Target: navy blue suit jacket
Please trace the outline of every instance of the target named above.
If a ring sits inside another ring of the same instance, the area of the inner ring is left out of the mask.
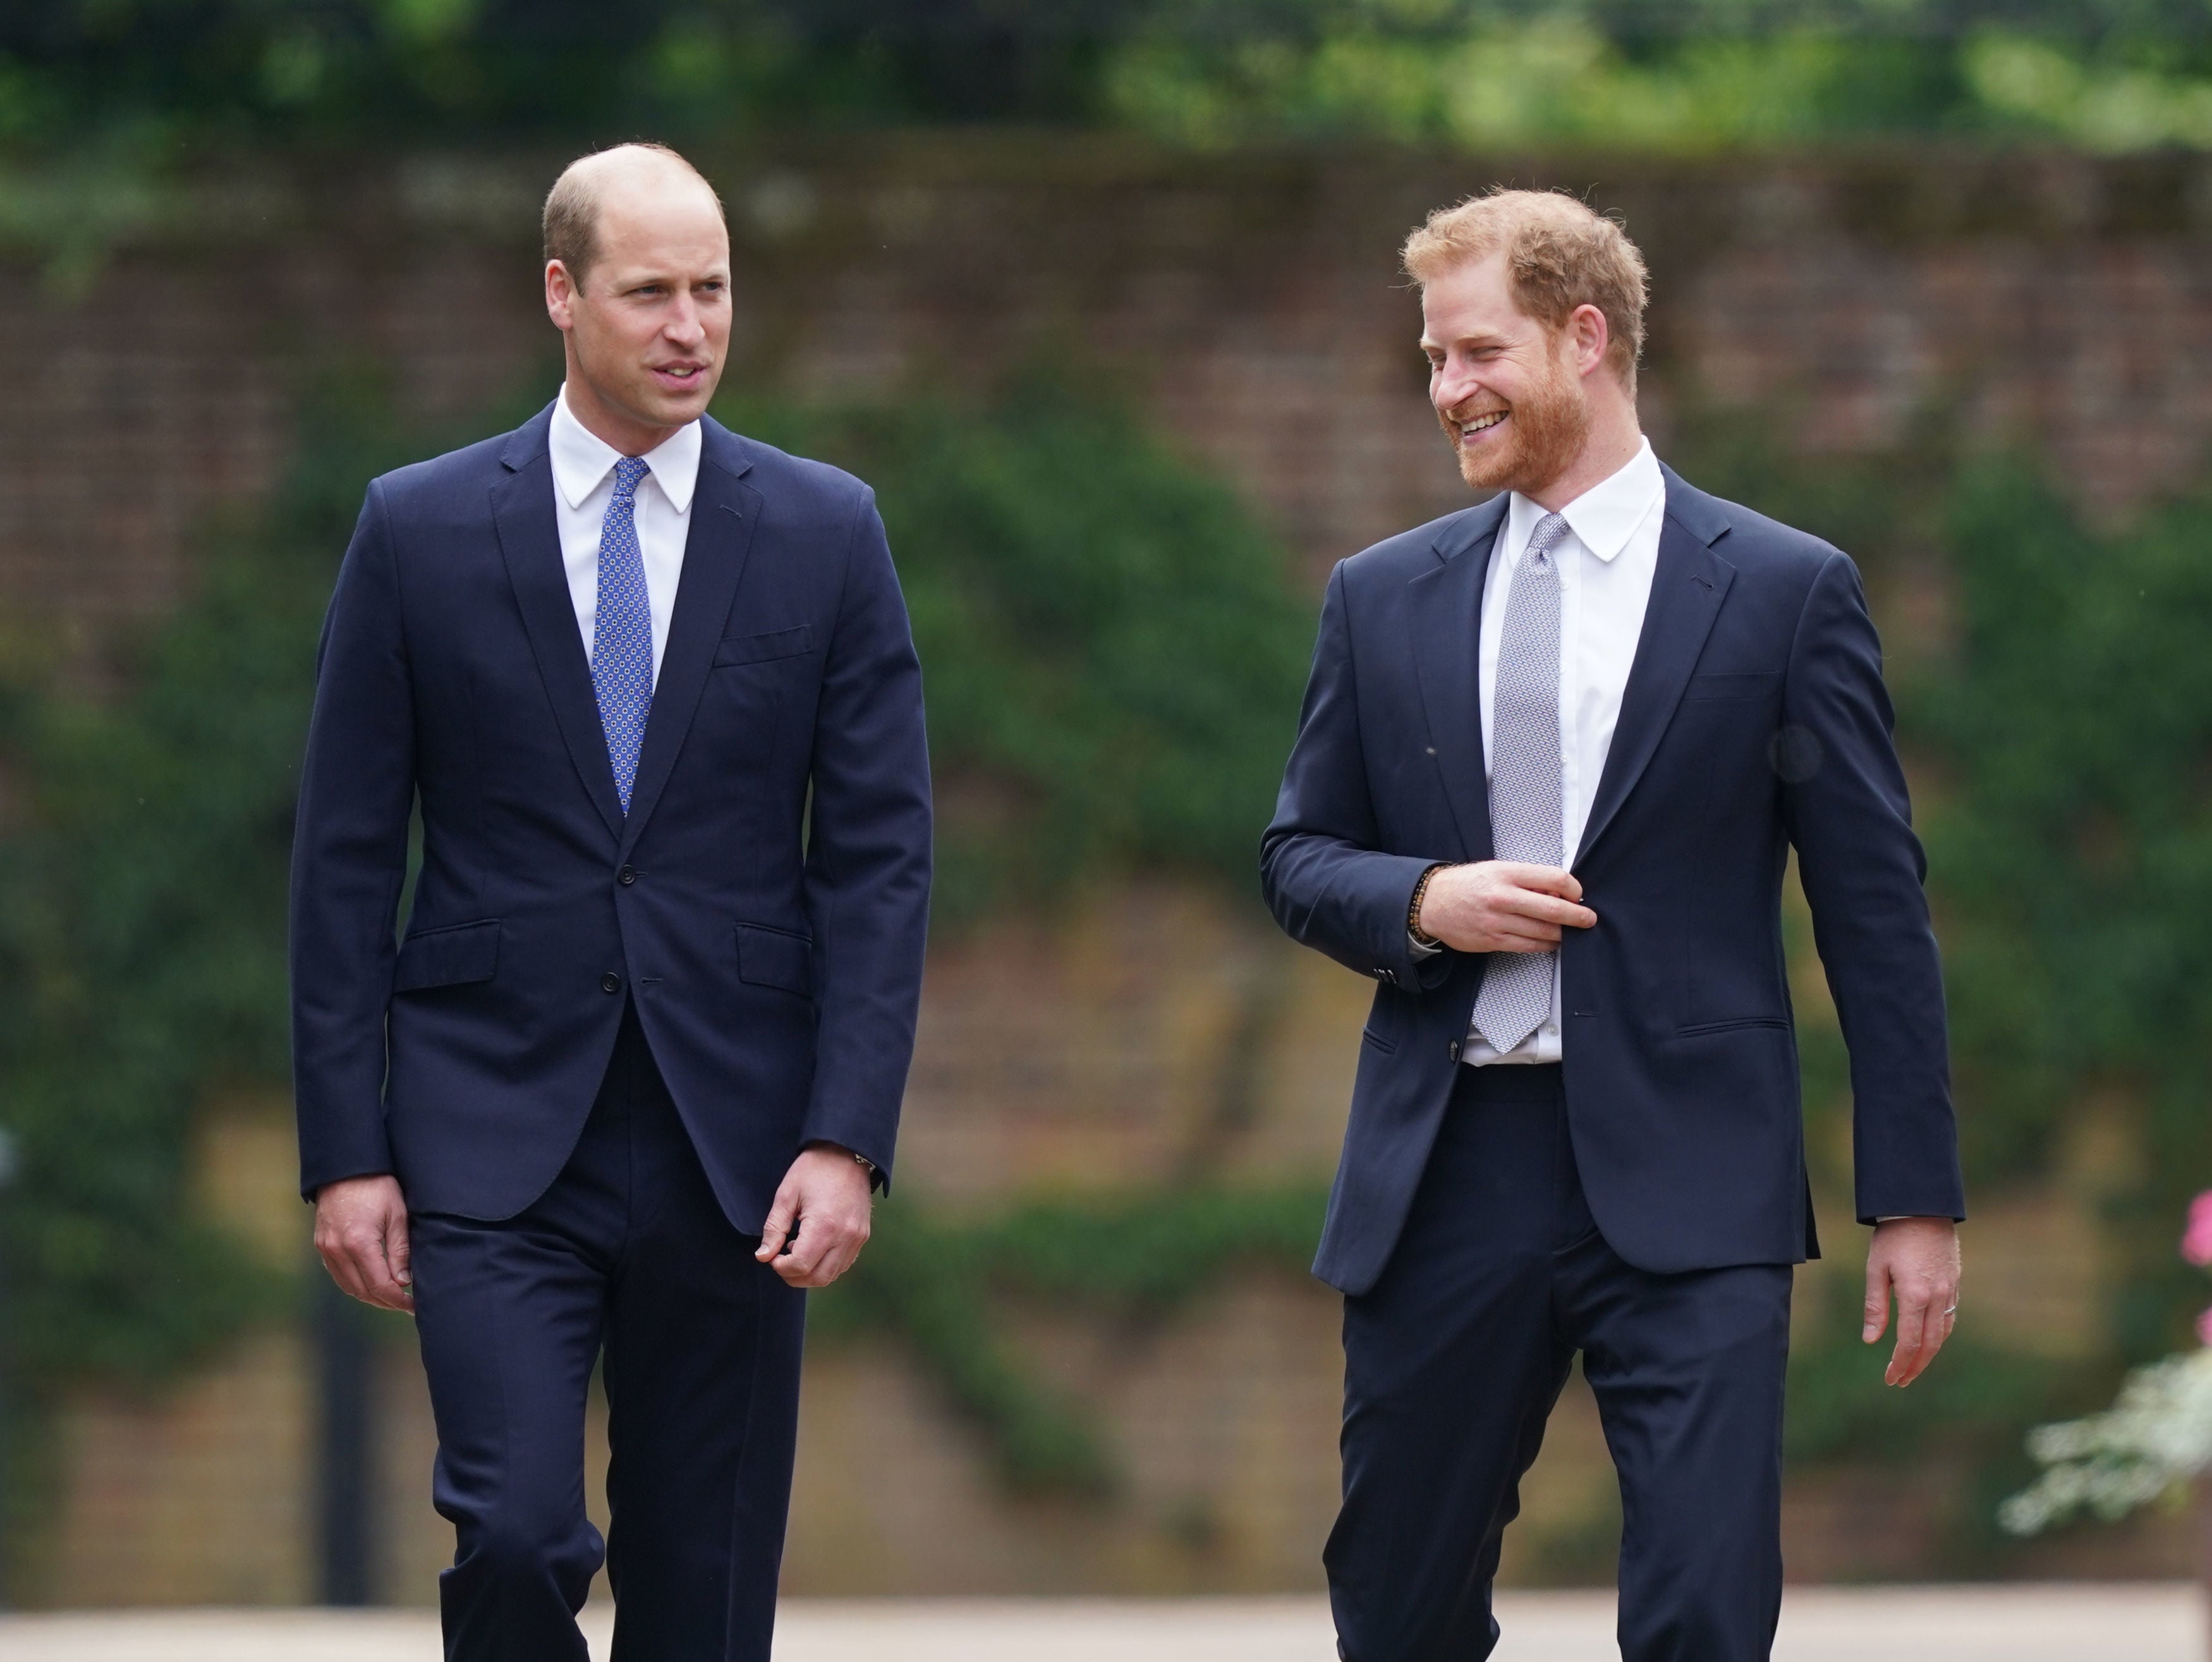
[[[1655,1273],[1801,1259],[1816,1251],[1805,1176],[1796,1057],[1780,925],[1780,890],[1792,846],[1850,1055],[1859,1215],[1963,1215],[1941,975],[1875,636],[1854,565],[1820,540],[1695,490],[1667,471],[1665,520],[1644,627],[1574,869],[1599,923],[1566,933],[1562,949],[1563,1072],[1574,1149],[1592,1213],[1615,1252]],[[1430,864],[1491,858],[1491,823],[1480,720],[1476,642],[1488,563],[1506,508],[1503,496],[1381,543],[1339,565],[1330,581],[1299,733],[1261,855],[1265,894],[1285,930],[1378,983],[1361,1049],[1349,1126],[1316,1273],[1350,1294],[1371,1287],[1392,1253],[1448,1100],[1486,956],[1449,952],[1417,962],[1406,932],[1411,890]]]
[[[372,484],[326,619],[295,834],[291,912],[295,1064],[304,1190],[350,1176],[396,1172],[411,1208],[495,1220],[527,1207],[561,1170],[591,1109],[629,999],[724,1209],[738,1230],[755,1233],[794,1154],[812,1139],[843,1144],[889,1172],[919,999],[930,867],[930,804],[920,670],[872,493],[848,475],[736,435],[708,418],[679,584],[627,819],[622,812],[562,558],[546,439],[550,408],[515,432],[388,475]],[[394,928],[417,805],[422,859],[404,941]]]

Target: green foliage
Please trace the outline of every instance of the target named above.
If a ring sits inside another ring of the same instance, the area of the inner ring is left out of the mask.
[[[1317,1250],[1328,1194],[1324,1184],[1242,1189],[1209,1184],[1163,1192],[1023,1202],[975,1229],[976,1246],[985,1274],[1008,1288],[1048,1300],[1075,1300],[1093,1306],[1165,1314],[1218,1281],[1225,1268],[1251,1259],[1305,1271]]]
[[[2143,1138],[2143,1174],[2112,1217],[2133,1269],[2119,1336],[2130,1356],[2156,1355],[2182,1338],[2197,1290],[2172,1253],[2173,1233],[2212,1168],[2212,1123],[2204,1093],[2212,1071],[2212,811],[2206,768],[2212,753],[2212,659],[2203,644],[2212,611],[2212,500],[2200,496],[2148,514],[2129,529],[2090,531],[2036,472],[2015,461],[1973,468],[1960,482],[1950,527],[1960,610],[1958,655],[1930,673],[1911,703],[1920,733],[1940,758],[1945,782],[1927,824],[1949,959],[1969,1160],[1984,1173],[2035,1168],[2048,1161],[2065,1114],[2101,1091],[2131,1107]]]
[[[1365,136],[1491,149],[1568,146],[1656,148],[1680,152],[1770,147],[1952,125],[1972,107],[1951,44],[1800,30],[1771,36],[1721,34],[1637,41],[1610,33],[1580,8],[1558,7],[1533,17],[1508,16],[1498,7],[1442,8],[1437,22],[1417,28],[1377,8],[1340,6],[1304,40],[1267,35],[1219,41],[1166,33],[1117,58],[1109,88],[1112,108],[1133,126],[1186,142],[1215,145],[1285,133]]]
[[[1890,1388],[1883,1382],[1894,1332],[1871,1347],[1857,1342],[1860,1300],[1854,1276],[1830,1282],[1819,1320],[1807,1328],[1807,1342],[1793,1343],[1788,1377],[1784,1455],[1792,1471],[1849,1465],[1884,1467],[1900,1473],[1936,1466],[1945,1474],[1945,1501],[1937,1519],[1940,1564],[1927,1565],[1924,1573],[1969,1577],[2002,1573],[2014,1546],[1996,1526],[1996,1501],[2020,1486],[2027,1469],[2021,1443],[2028,1428],[2055,1414],[2073,1413],[2108,1390],[2112,1371],[2102,1359],[2068,1362],[1992,1345],[1977,1336],[1971,1323],[1948,1342],[1936,1362],[1906,1390]]]
[[[1302,4],[1202,0],[1150,16],[1103,64],[1107,107],[1128,125],[1188,142],[1218,143],[1285,134],[1361,135],[1497,149],[1557,146],[1654,148],[1678,152],[1799,146],[1889,135],[2050,138],[2110,151],[2212,143],[2212,60],[2203,8],[2192,4],[1934,4],[1915,0],[1599,0],[1595,3],[1504,0],[1303,0]]]
[[[7,762],[23,797],[0,846],[0,950],[17,991],[0,1025],[0,1115],[18,1140],[22,1171],[4,1206],[16,1366],[36,1387],[83,1371],[152,1376],[174,1368],[283,1291],[185,1202],[187,1145],[196,1111],[211,1090],[283,1078],[287,1051],[283,939],[293,781],[319,618],[332,565],[358,503],[359,474],[341,484],[313,463],[297,474],[258,529],[226,533],[196,594],[149,644],[125,697],[107,704],[49,694],[19,697],[7,734]],[[337,450],[357,469],[374,454],[350,426],[309,443],[310,458]]]
[[[1900,678],[1949,969],[1968,1164],[1978,1183],[2048,1171],[2066,1116],[2092,1091],[2132,1104],[2149,1158],[2112,1221],[2130,1263],[2118,1344],[2131,1356],[2166,1348],[2195,1305],[2195,1284],[2171,1262],[2171,1226],[2212,1163],[2201,1084],[2212,1066],[2212,827],[2206,807],[2212,668],[2197,640],[2212,610],[2212,501],[2185,501],[2122,531],[2091,532],[2017,462],[1955,470],[1940,444],[1863,466],[1788,461],[1761,424],[1692,416],[1675,450],[1701,483],[1828,535],[1865,559],[1875,589],[1942,547],[1955,612],[1948,648],[1910,659]],[[289,1293],[182,1201],[194,1117],[212,1092],[276,1086],[284,1068],[282,917],[291,794],[320,606],[368,476],[435,447],[396,430],[358,388],[312,411],[293,472],[265,514],[216,530],[203,581],[107,702],[27,689],[5,711],[12,815],[0,831],[0,958],[21,994],[0,1011],[0,1117],[21,1140],[24,1179],[4,1208],[19,1369],[40,1394],[82,1374],[160,1377]],[[925,657],[944,819],[944,916],[956,925],[1118,869],[1170,867],[1249,889],[1253,846],[1292,726],[1312,618],[1284,585],[1280,557],[1224,489],[1174,456],[1111,394],[1075,380],[1029,379],[981,406],[923,398],[875,411],[732,399],[724,414],[759,436],[851,466],[878,486]],[[1179,1307],[1234,1262],[1304,1268],[1322,1208],[1312,1188],[1246,1190],[1200,1179],[1162,1192],[1016,1202],[1002,1215],[954,1222],[901,1197],[849,1283],[821,1301],[823,1326],[895,1332],[979,1429],[1006,1479],[1025,1492],[1109,1493],[1119,1462],[1077,1397],[1041,1382],[1000,1330],[1024,1300],[1150,1320]],[[1877,1389],[1878,1360],[1847,1346],[1812,1346],[1793,1371],[1792,1458],[1819,1462],[1887,1450],[1967,1447],[1998,1493],[2019,1425],[2078,1406],[2118,1359],[2063,1370],[1966,1348],[1905,1397]],[[1805,1041],[1815,1116],[1844,1111],[1840,1047],[1815,1031]]]
[[[469,142],[495,135],[601,140],[645,131],[690,136],[810,123],[871,125],[895,120],[1057,119],[1087,107],[1094,53],[1145,6],[1132,0],[630,0],[614,7],[578,0],[54,0],[0,17],[0,141],[73,143],[89,132],[131,132],[156,145],[180,139],[218,144]]]
[[[988,1444],[1000,1475],[1016,1492],[1097,1496],[1112,1490],[1120,1464],[1082,1406],[1036,1380],[1000,1337],[997,1298],[1025,1298],[1060,1307],[1159,1320],[1242,1263],[1271,1264],[1302,1276],[1317,1246],[1327,1191],[1310,1184],[1241,1190],[1216,1185],[1024,1202],[981,1221],[952,1224],[903,1199],[883,1205],[869,1248],[846,1279],[817,1299],[814,1330],[834,1337],[865,1330],[896,1333]]]
[[[927,1208],[897,1201],[881,1207],[868,1248],[842,1282],[817,1300],[811,1327],[830,1336],[863,1329],[896,1335],[987,1443],[1000,1478],[1017,1493],[1101,1495],[1112,1487],[1115,1466],[1095,1426],[1079,1405],[1037,1382],[1011,1351],[1000,1334],[979,1276],[983,1254],[974,1235],[936,1221]]]
[[[1916,765],[1917,807],[1946,966],[1962,1141],[1970,1186],[1979,1190],[2049,1175],[2069,1120],[2100,1097],[2131,1116],[2142,1138],[2142,1176],[2113,1198],[2108,1223],[2127,1260],[2114,1338],[2130,1359],[2160,1355],[2183,1339],[2202,1291],[2171,1250],[2189,1199],[2212,1174],[2212,1127],[2202,1082],[2212,1075],[2212,807],[2206,802],[2207,758],[2212,756],[2212,661],[2201,645],[2212,611],[2212,498],[2200,494],[2148,512],[2127,527],[2093,531],[2038,469],[2015,456],[1961,462],[1939,425],[1893,456],[1814,464],[1782,455],[1765,424],[1690,411],[1676,449],[1699,483],[1829,538],[1860,559],[1879,604],[1909,578],[1940,572],[1950,613],[1942,642],[1890,642],[1901,740]],[[1815,1026],[1803,1032],[1810,1114],[1817,1123],[1849,1111],[1840,1041]],[[1842,1140],[1815,1132],[1814,1154]]]
[[[1018,1202],[1002,1212],[955,1223],[901,1198],[879,1208],[875,1238],[849,1276],[815,1300],[814,1333],[834,1342],[865,1333],[897,1335],[987,1445],[1001,1476],[1016,1493],[1095,1497],[1113,1492],[1121,1468],[1117,1455],[1081,1402],[1040,1380],[1002,1336],[1008,1318],[1027,1306],[1146,1323],[1166,1319],[1237,1266],[1262,1266],[1303,1277],[1316,1248],[1328,1196],[1316,1184],[1249,1188],[1211,1184]],[[1871,1460],[1899,1466],[1940,1457],[1976,1473],[1967,1501],[1948,1519],[1953,1550],[1976,1562],[2002,1547],[1978,1500],[2018,1481],[2020,1438],[2030,1425],[2094,1399],[2110,1373],[2102,1365],[2064,1365],[1960,1336],[1909,1392],[1883,1385],[1889,1341],[1870,1348],[1831,1336],[1856,1334],[1859,1309],[1852,1286],[1832,1283],[1819,1320],[1790,1357],[1786,1453],[1794,1470]]]
[[[13,9],[0,24],[0,143],[75,152],[89,138],[125,140],[155,158],[173,145],[466,142],[524,134],[573,143],[646,131],[683,139],[770,127],[988,121],[1122,125],[1199,143],[1299,135],[1362,135],[1511,148],[1561,142],[1697,150],[1894,134],[2032,135],[2112,149],[2212,143],[2212,49],[2203,0],[636,0],[616,8],[574,0],[55,0]]]
[[[167,1373],[283,1292],[185,1202],[191,1129],[210,1092],[281,1087],[287,1065],[283,924],[295,769],[304,733],[320,612],[369,476],[441,447],[398,432],[372,392],[356,386],[310,409],[289,478],[258,521],[218,527],[198,591],[153,636],[114,703],[27,690],[15,701],[5,756],[21,798],[0,837],[0,956],[23,995],[0,1011],[0,1121],[20,1138],[23,1174],[4,1208],[22,1373],[40,1390],[82,1372]],[[945,799],[949,915],[966,916],[1107,868],[1146,864],[1191,869],[1245,886],[1292,721],[1311,620],[1286,589],[1280,557],[1224,490],[1174,460],[1122,408],[1091,393],[1034,381],[988,410],[921,405],[882,417],[757,402],[739,419],[859,466],[880,482],[930,675],[932,731]],[[988,1360],[957,1374],[967,1398],[995,1401]],[[1059,1470],[1051,1424],[1037,1422],[1036,1460]],[[924,1290],[911,1318],[919,1336],[943,1324]],[[880,1256],[896,1280],[897,1240]]]
[[[850,469],[876,486],[925,664],[939,810],[938,920],[955,926],[1010,899],[1030,898],[1106,864],[1198,871],[1251,892],[1259,829],[1266,823],[1291,735],[1312,636],[1311,608],[1288,589],[1284,557],[1224,486],[1173,455],[1112,393],[1077,381],[1030,375],[980,411],[925,398],[884,408],[814,410],[755,402],[723,411],[738,429]]]
[[[988,123],[1120,131],[1180,147],[1386,141],[1518,155],[1545,148],[1695,155],[1942,138],[1972,143],[2054,143],[2106,153],[2212,148],[2212,19],[2203,0],[634,0],[617,7],[574,0],[58,0],[0,9],[0,241],[38,254],[60,292],[81,292],[117,246],[171,230],[204,228],[210,193],[243,214],[280,155],[311,180],[334,155],[533,146],[549,160],[641,134],[722,155],[749,135]]]
[[[1891,1389],[1882,1382],[1894,1335],[1870,1347],[1856,1342],[1861,1301],[1854,1287],[1839,1281],[1832,1286],[1816,1333],[1851,1336],[1794,1345],[1789,1379],[1785,1452],[1793,1466],[1827,1464],[1850,1459],[1913,1464],[1938,1453],[1965,1459],[2015,1453],[2022,1431],[2083,1387],[2082,1370],[1990,1346],[1965,1333],[1948,1342],[1937,1362],[1907,1390]]]

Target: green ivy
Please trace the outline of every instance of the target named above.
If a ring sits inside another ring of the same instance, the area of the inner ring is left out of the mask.
[[[2126,1257],[2106,1373],[2184,1342],[2203,1289],[2172,1250],[2190,1196],[2212,1184],[2212,1123],[2203,1082],[2212,1077],[2212,801],[2205,793],[2212,743],[2212,660],[2202,642],[2212,622],[2212,494],[2199,491],[2106,527],[2093,526],[2034,461],[2015,454],[1961,458],[1949,411],[1928,411],[1907,445],[1892,454],[1815,463],[1785,455],[1772,441],[1773,423],[1690,410],[1675,449],[1698,483],[1829,538],[1861,560],[1877,606],[1894,620],[1905,594],[1940,597],[1938,626],[1891,633],[1891,670],[1944,953],[1962,1144],[1971,1192],[1988,1193],[2051,1177],[2071,1116],[2100,1096],[2130,1119],[2142,1171],[2111,1197],[2107,1225]],[[1832,1030],[1804,1032],[1809,1110],[1816,1119],[1849,1111],[1843,1050]]]
[[[635,0],[619,8],[547,0],[48,0],[0,16],[0,143],[71,149],[115,138],[151,154],[183,145],[468,143],[523,134],[570,144],[644,131],[688,137],[775,127],[877,128],[895,122],[1133,126],[1188,142],[1374,134],[1521,149],[1566,142],[1693,149],[1893,134],[2025,133],[2120,150],[2209,142],[2203,9],[2188,0],[1103,0],[1028,5],[988,0]]]
[[[2212,801],[2206,768],[2212,760],[2212,496],[2197,496],[2153,511],[2123,529],[2092,530],[2035,469],[2012,460],[1969,469],[1955,493],[1949,527],[1959,612],[1958,650],[1913,690],[1912,712],[1945,779],[1928,825],[1948,951],[1967,1151],[1973,1167],[1995,1178],[2048,1168],[2069,1111],[2103,1092],[2132,1114],[2142,1144],[2142,1176],[2115,1198],[2112,1225],[2129,1261],[2116,1336],[2125,1355],[2137,1361],[2183,1343],[2203,1289],[2173,1253],[2189,1197],[2212,1182]]]
[[[2181,1199],[2212,1178],[2212,1129],[2200,1082],[2212,1073],[2212,833],[2203,782],[2212,741],[2212,658],[2198,643],[2212,610],[2212,501],[2196,498],[2099,533],[2017,462],[1955,468],[1937,445],[1856,466],[1790,461],[1751,423],[1693,418],[1671,448],[1692,478],[1831,536],[1863,557],[1877,594],[1940,562],[1954,624],[1899,666],[1905,738],[1917,759],[1955,1014],[1961,1117],[1978,1185],[2047,1173],[2069,1107],[2096,1088],[2132,1105],[2148,1158],[2112,1221],[2130,1263],[2112,1352],[2060,1371],[1967,1348],[1903,1398],[1875,1389],[1875,1361],[1848,1346],[1808,1348],[1793,1372],[1793,1454],[1802,1460],[1854,1459],[1991,1415],[2007,1425],[2087,1403],[2120,1361],[2168,1345],[2200,1293],[2171,1261]],[[320,612],[368,477],[440,445],[390,420],[372,393],[352,386],[311,403],[286,482],[254,517],[211,527],[198,587],[145,642],[114,698],[94,701],[27,679],[0,714],[11,811],[0,832],[0,960],[20,995],[0,1008],[0,1121],[20,1140],[23,1175],[1,1207],[18,1385],[45,1400],[76,1379],[171,1377],[241,1324],[297,1296],[184,1202],[191,1128],[212,1093],[278,1085],[285,1067],[283,915],[292,794]],[[1026,378],[983,405],[923,397],[879,410],[733,397],[723,412],[743,429],[853,467],[878,487],[926,663],[943,817],[941,922],[951,929],[1125,869],[1169,868],[1250,896],[1254,845],[1292,728],[1313,622],[1278,550],[1222,484],[1177,458],[1109,390],[1064,375]],[[1026,1300],[1139,1316],[1169,1313],[1238,1262],[1304,1269],[1319,1226],[1318,1190],[1226,1184],[1201,1164],[1174,1185],[1109,1196],[1018,1199],[1002,1214],[957,1221],[900,1197],[849,1283],[820,1302],[823,1328],[893,1332],[975,1425],[1016,1488],[1110,1493],[1120,1462],[1079,1397],[1043,1383],[1005,1336],[1006,1312]],[[1808,1032],[1808,1093],[1816,1118],[1847,1112],[1839,1044]]]
[[[814,1330],[833,1339],[869,1330],[901,1336],[985,1441],[1002,1476],[1015,1492],[1110,1493],[1119,1479],[1120,1463],[1081,1404],[1042,1384],[1013,1355],[1001,1335],[1000,1301],[1009,1297],[1106,1313],[1161,1319],[1210,1287],[1236,1263],[1267,1263],[1303,1275],[1317,1246],[1327,1190],[1313,1184],[1244,1189],[1209,1184],[1027,1202],[974,1223],[952,1223],[902,1197],[881,1207],[872,1244],[848,1277],[817,1300]]]
[[[18,1385],[41,1399],[81,1377],[171,1377],[248,1319],[293,1295],[188,1202],[190,1135],[211,1093],[283,1087],[287,1064],[283,915],[295,767],[305,730],[320,615],[368,478],[460,438],[404,431],[365,382],[337,387],[309,403],[289,477],[261,514],[210,528],[200,581],[188,600],[149,636],[114,701],[94,701],[39,683],[17,688],[0,736],[16,801],[0,836],[0,960],[21,995],[0,1008],[0,1123],[17,1139],[21,1172],[1,1206]],[[1293,721],[1311,620],[1286,587],[1285,559],[1221,486],[1176,459],[1120,404],[1091,388],[1029,380],[986,407],[918,403],[887,416],[752,401],[728,412],[747,427],[863,468],[880,488],[929,676],[932,735],[944,798],[942,918],[952,924],[1115,868],[1145,864],[1201,872],[1252,890],[1251,855]],[[1022,1411],[987,1362],[928,1345],[950,1294],[901,1275],[896,1230],[880,1271],[909,1306],[908,1326],[964,1400]],[[1066,1438],[1042,1420],[1009,1436],[1055,1470]]]
[[[120,698],[100,703],[48,690],[17,694],[5,732],[6,764],[19,795],[0,841],[0,956],[19,995],[0,1008],[0,1120],[16,1138],[20,1171],[3,1199],[14,1367],[34,1396],[83,1373],[151,1379],[172,1373],[285,1292],[185,1195],[189,1134],[210,1093],[283,1080],[287,1064],[284,910],[295,776],[320,612],[368,469],[404,453],[332,406],[313,411],[300,465],[258,522],[210,527],[209,557],[195,595],[146,642]]]
[[[1314,628],[1310,606],[1288,587],[1288,559],[1222,483],[1187,464],[1133,417],[1115,392],[1075,378],[1030,372],[982,411],[926,397],[884,407],[814,408],[736,399],[719,412],[737,429],[852,470],[874,485],[899,567],[925,670],[939,812],[939,868],[933,915],[956,928],[998,905],[1033,900],[1097,870],[1134,865],[1196,873],[1255,895],[1255,850],[1293,731]]]

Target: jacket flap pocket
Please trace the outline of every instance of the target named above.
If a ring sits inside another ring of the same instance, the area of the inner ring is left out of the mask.
[[[763,926],[740,924],[736,930],[739,977],[745,983],[774,987],[810,998],[812,994],[811,942],[804,935]]]
[[[715,667],[769,661],[804,654],[811,650],[811,626],[803,624],[792,628],[761,634],[725,637],[719,643],[714,661]]]
[[[486,981],[495,975],[502,924],[498,919],[433,929],[409,937],[399,948],[394,982],[395,993]]]
[[[1685,701],[1693,701],[1761,698],[1778,692],[1782,677],[1781,672],[1759,672],[1752,673],[1717,673],[1692,675],[1683,694]]]

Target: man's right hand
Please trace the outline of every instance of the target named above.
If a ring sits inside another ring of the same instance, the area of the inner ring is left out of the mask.
[[[1418,922],[1420,931],[1461,952],[1544,953],[1558,947],[1564,927],[1590,928],[1597,921],[1595,912],[1579,904],[1583,886],[1570,872],[1549,867],[1496,861],[1444,867],[1434,873],[1424,894]]]
[[[335,1282],[349,1295],[374,1306],[407,1312],[413,1310],[407,1210],[398,1179],[384,1175],[349,1178],[324,1185],[317,1191],[314,1246]]]

